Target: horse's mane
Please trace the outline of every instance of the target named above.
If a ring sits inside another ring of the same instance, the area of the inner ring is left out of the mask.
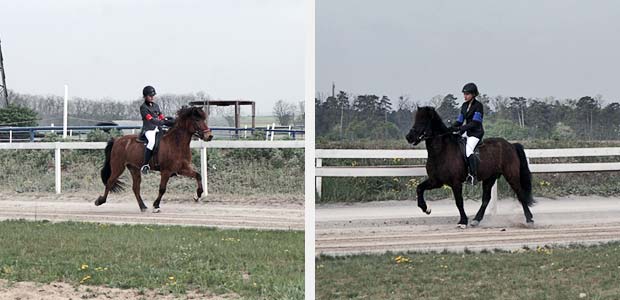
[[[178,137],[179,130],[187,130],[193,128],[193,123],[196,118],[201,119],[206,119],[206,115],[204,111],[199,107],[190,107],[184,106],[176,112],[176,119],[173,126],[166,135],[170,134]]]
[[[182,122],[189,119],[193,117],[204,118],[205,114],[203,110],[199,107],[190,107],[184,106],[178,110],[176,114],[177,118],[177,121],[181,121]]]
[[[422,116],[424,120],[430,123],[431,129],[435,132],[439,132],[440,134],[444,133],[448,131],[447,127],[442,120],[441,117],[434,108],[429,106],[427,106],[418,108],[418,113]]]

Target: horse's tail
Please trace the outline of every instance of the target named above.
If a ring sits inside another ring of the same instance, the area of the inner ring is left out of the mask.
[[[110,165],[111,153],[114,142],[114,140],[112,137],[108,142],[105,151],[105,161],[100,173],[103,184],[106,185],[111,175],[111,163]],[[117,180],[110,190],[112,192],[119,192],[124,190],[124,183],[119,180]]]
[[[532,175],[529,169],[528,162],[525,153],[523,145],[518,143],[514,143],[513,145],[516,151],[519,158],[520,168],[520,182],[521,188],[523,192],[523,199],[519,199],[526,202],[524,203],[531,207],[535,202],[532,195]]]

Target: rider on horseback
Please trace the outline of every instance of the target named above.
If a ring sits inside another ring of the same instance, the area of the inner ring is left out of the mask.
[[[148,142],[145,148],[144,157],[144,162],[141,171],[143,174],[147,174],[150,169],[149,162],[153,153],[153,149],[155,145],[157,132],[161,131],[162,125],[168,125],[169,122],[161,112],[158,104],[153,101],[156,94],[154,87],[150,86],[143,87],[143,94],[144,102],[140,107],[140,111],[143,123],[142,129],[140,137],[144,134]]]
[[[460,113],[456,122],[450,129],[453,131],[458,131],[463,137],[467,139],[466,146],[466,154],[468,165],[469,173],[467,177],[467,181],[474,185],[477,183],[477,178],[478,162],[477,158],[473,155],[475,148],[484,135],[484,131],[482,123],[484,114],[482,103],[476,100],[476,98],[479,94],[477,86],[473,83],[468,83],[463,87],[464,101]]]

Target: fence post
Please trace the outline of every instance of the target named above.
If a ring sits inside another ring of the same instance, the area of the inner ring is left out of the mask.
[[[275,130],[274,132],[275,128],[275,123],[272,124],[271,139],[269,140],[273,141],[274,140]]]
[[[207,178],[208,176],[207,171],[208,173],[207,158],[207,149],[206,144],[203,140],[201,143],[201,150],[200,148],[201,154],[201,167],[202,179],[203,191],[204,189],[203,195],[206,197],[208,194]]]
[[[9,143],[12,143],[12,137],[13,133],[12,135],[12,130],[10,130],[9,133]]]
[[[318,195],[319,200],[320,199],[322,190],[322,178],[320,177],[316,177],[316,191]],[[316,158],[316,168],[318,168],[322,167],[322,159],[320,158]]]
[[[60,143],[56,141],[55,146],[55,186],[56,194],[60,194],[61,192],[61,154]]]
[[[499,200],[498,195],[498,182],[496,181],[492,188],[491,193],[491,197],[489,205],[491,206],[490,209],[490,215],[495,216],[493,215],[497,215],[499,202],[497,201]]]

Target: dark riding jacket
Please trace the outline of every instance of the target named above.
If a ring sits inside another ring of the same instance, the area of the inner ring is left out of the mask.
[[[483,124],[482,126],[484,112],[482,103],[478,101],[475,98],[471,100],[471,107],[469,102],[463,103],[460,114],[457,119],[456,123],[454,127],[459,129],[461,133],[466,132],[468,136],[472,136],[482,140],[484,133]]]
[[[142,131],[155,130],[153,129],[158,128],[161,130],[161,126],[165,124],[163,121],[165,117],[161,112],[159,107],[157,103],[148,103],[145,101],[140,107],[140,111],[143,123],[142,127]]]

